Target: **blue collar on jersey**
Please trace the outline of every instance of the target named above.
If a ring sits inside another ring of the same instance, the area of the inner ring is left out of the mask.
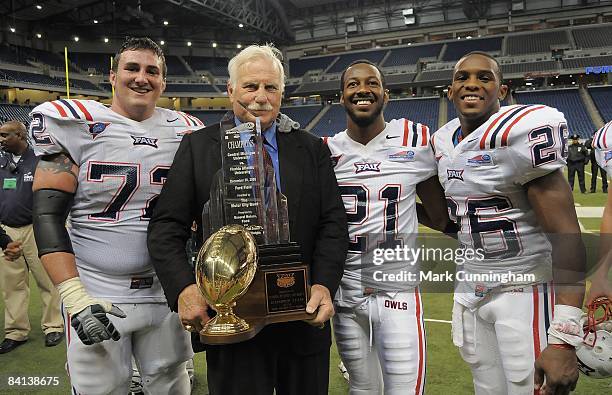
[[[454,133],[452,139],[454,147],[455,147],[462,141],[463,137],[461,126],[459,126]]]

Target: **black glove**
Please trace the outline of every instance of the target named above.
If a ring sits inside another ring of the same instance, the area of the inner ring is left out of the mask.
[[[86,345],[90,345],[101,342],[105,340],[111,339],[116,341],[120,339],[120,334],[106,315],[107,314],[99,304],[95,304],[87,307],[71,318],[71,325],[76,331],[82,342]],[[120,309],[113,305],[111,310],[108,313],[120,318],[125,318],[126,314]]]

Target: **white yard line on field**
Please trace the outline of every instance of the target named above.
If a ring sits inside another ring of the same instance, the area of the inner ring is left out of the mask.
[[[424,321],[429,322],[446,323],[450,324],[453,321],[443,320],[433,319],[429,319],[425,318]]]
[[[602,207],[575,207],[576,213],[579,218],[602,218],[604,208]]]

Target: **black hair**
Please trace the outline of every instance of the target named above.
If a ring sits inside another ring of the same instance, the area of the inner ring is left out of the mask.
[[[495,73],[498,77],[500,84],[503,82],[503,76],[500,64],[499,63],[495,57],[488,53],[483,51],[472,51],[464,55],[458,60],[456,64],[457,64],[463,59],[473,55],[478,55],[486,57],[490,59],[495,63],[497,67],[497,71]],[[453,73],[454,75],[454,70]]]
[[[148,37],[127,37],[115,55],[113,61],[112,68],[113,72],[117,73],[119,61],[122,53],[129,50],[141,50],[139,49],[149,50],[153,52],[160,58],[162,66],[162,77],[165,78],[167,74],[167,68],[165,58],[163,51],[160,46]]]
[[[354,61],[348,65],[342,73],[340,79],[340,91],[343,91],[344,87],[344,78],[346,73],[349,68],[355,65],[360,64],[367,64],[372,66],[376,68],[378,71],[381,77],[382,88],[386,90],[386,86],[385,77],[383,72],[378,65],[366,59],[360,59]]]

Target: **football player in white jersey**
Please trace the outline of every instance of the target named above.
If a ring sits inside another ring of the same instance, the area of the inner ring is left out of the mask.
[[[423,394],[425,379],[426,350],[422,303],[417,280],[411,279],[395,284],[387,283],[372,273],[377,269],[372,257],[373,249],[390,249],[413,246],[418,228],[416,194],[426,203],[422,213],[442,230],[448,220],[443,192],[436,178],[436,166],[429,140],[429,129],[425,125],[405,119],[395,119],[385,123],[382,111],[389,98],[385,85],[384,76],[377,66],[366,60],[353,62],[342,74],[341,81],[342,94],[340,100],[347,113],[347,129],[326,140],[334,159],[336,176],[348,216],[350,244],[343,277],[334,301],[336,312],[333,322],[335,337],[340,355],[349,373],[350,394],[383,394],[408,393]],[[386,273],[408,271],[417,274],[419,267],[414,262],[385,262],[380,268]],[[385,265],[393,265],[389,270]]]
[[[565,394],[574,389],[578,377],[575,348],[582,343],[580,322],[584,289],[572,275],[584,273],[585,249],[579,237],[580,232],[570,189],[561,172],[565,164],[567,128],[563,114],[552,108],[539,105],[499,107],[506,94],[499,65],[489,54],[474,51],[462,57],[456,64],[448,94],[459,115],[441,128],[432,137],[440,181],[444,188],[451,218],[461,227],[457,237],[463,246],[481,250],[483,259],[468,260],[457,272],[453,313],[453,341],[471,369],[476,394],[559,394]],[[551,286],[554,277],[556,289]]]
[[[600,260],[597,268],[595,272],[591,277],[591,286],[587,294],[586,301],[587,305],[591,303],[596,297],[604,296],[612,301],[612,287],[608,278],[609,271],[612,266],[612,194],[608,194],[607,202],[604,211],[600,231]],[[592,147],[595,151],[595,156],[599,166],[607,172],[607,176],[612,178],[612,120],[597,131],[593,138]]]
[[[201,121],[184,113],[158,108],[154,105],[165,88],[166,64],[161,48],[148,38],[128,38],[117,53],[109,78],[115,92],[110,109],[95,101],[62,99],[42,104],[32,111],[31,138],[37,154],[42,156],[34,178],[34,227],[41,260],[61,295],[65,316],[67,336],[67,367],[74,393],[95,394],[127,394],[132,375],[131,360],[133,354],[139,369],[146,394],[186,394],[191,391],[185,364],[193,356],[189,335],[183,328],[177,314],[170,311],[150,260],[146,244],[147,223],[183,134],[202,127]],[[70,230],[63,226],[70,213]]]

